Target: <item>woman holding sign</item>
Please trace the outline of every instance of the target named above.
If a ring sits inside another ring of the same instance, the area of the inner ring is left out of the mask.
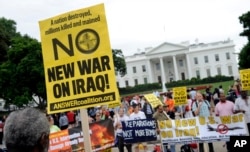
[[[116,136],[118,140],[118,146],[119,152],[124,152],[124,146],[125,146],[128,152],[132,152],[132,144],[127,144],[129,143],[125,144],[124,141],[122,127],[122,122],[128,121],[129,119],[129,117],[128,116],[124,114],[124,108],[120,108],[118,111],[118,114],[115,115],[114,122],[114,126],[116,134]]]

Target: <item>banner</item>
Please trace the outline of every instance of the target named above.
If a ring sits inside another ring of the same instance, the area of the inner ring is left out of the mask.
[[[162,103],[160,99],[158,98],[153,94],[147,94],[143,96],[149,101],[149,102],[154,109],[157,105],[160,105],[158,104],[162,105]]]
[[[246,69],[244,70],[240,70],[240,74],[241,84],[242,90],[250,90],[250,69]]]
[[[177,88],[173,88],[173,98],[175,102],[174,104],[175,106],[187,104],[187,88],[185,87],[175,87]]]
[[[80,126],[72,128],[65,130],[64,130],[50,134],[49,139],[50,139],[49,152],[78,152],[84,152],[84,140],[83,135],[82,128],[83,127]],[[110,148],[114,146],[114,140],[115,138],[114,133],[114,129],[112,120],[108,119],[109,120],[104,120],[96,122],[89,124],[90,126],[90,136],[92,147],[93,152],[103,152],[110,151]]]
[[[84,148],[83,137],[83,135],[80,127],[76,127],[78,128],[73,128],[53,133],[50,134],[49,139],[50,139],[49,152],[62,152],[60,151],[67,152],[73,152],[71,151],[78,152],[83,152]]]
[[[244,136],[248,135],[248,129],[247,129],[245,120],[243,114],[234,114],[236,115],[225,116],[215,117],[217,116],[203,117],[197,117],[181,119],[161,121],[158,121],[158,123],[160,131],[160,136],[162,143],[177,144],[181,144],[199,142],[204,142],[225,141],[229,141],[230,136]]]
[[[124,142],[129,143],[135,143],[140,142],[153,141],[157,140],[156,125],[156,123],[154,119],[141,119],[139,120],[133,120],[122,122],[123,132]]]
[[[113,121],[110,119],[106,119],[108,120],[103,120],[96,122],[90,124],[90,135],[91,143],[93,151],[94,152],[104,151],[104,150],[114,146],[115,135],[114,132]]]
[[[73,11],[44,20],[39,22],[41,37],[42,51],[44,64],[45,78],[48,103],[48,114],[62,112],[101,105],[107,105],[119,100],[119,95],[115,79],[115,72],[112,52],[110,44],[104,7],[104,3],[98,5]]]

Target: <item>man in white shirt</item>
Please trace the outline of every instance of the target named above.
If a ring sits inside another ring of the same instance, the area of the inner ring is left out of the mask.
[[[250,133],[250,99],[247,93],[247,91],[241,91],[241,97],[238,97],[235,101],[235,105],[234,109],[236,113],[244,113],[246,122],[247,124],[248,130]]]
[[[145,113],[139,110],[139,106],[140,105],[136,104],[131,105],[133,106],[134,112],[130,114],[130,120],[147,119],[146,118],[146,117]]]
[[[146,119],[146,117],[145,113],[139,110],[139,106],[140,105],[136,104],[131,105],[133,106],[133,110],[134,112],[130,114],[130,120],[133,120]],[[145,151],[146,148],[147,150],[147,143],[145,142],[141,143],[137,143],[139,144],[135,146],[135,151],[138,151],[140,145],[143,145]]]

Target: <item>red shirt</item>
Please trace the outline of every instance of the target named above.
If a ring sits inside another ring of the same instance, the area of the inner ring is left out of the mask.
[[[67,113],[67,117],[69,122],[74,122],[75,120],[75,116],[74,112],[71,112],[71,111]]]

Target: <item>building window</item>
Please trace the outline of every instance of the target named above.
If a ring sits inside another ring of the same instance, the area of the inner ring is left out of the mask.
[[[133,73],[136,73],[136,67],[133,67]]]
[[[167,64],[168,68],[171,68],[171,61],[168,61]]]
[[[207,77],[211,77],[211,74],[210,69],[206,69]]]
[[[142,72],[146,72],[146,66],[144,65],[142,65]]]
[[[226,54],[226,59],[229,60],[230,60],[230,53],[228,51]]]
[[[228,66],[228,71],[229,75],[233,75],[233,73],[232,66]]]
[[[217,74],[220,75],[221,75],[221,68],[219,66],[217,69]]]
[[[129,83],[127,79],[125,82],[126,87],[130,86],[129,85]]]
[[[149,83],[147,82],[147,78],[144,78],[144,84],[145,84]]]
[[[119,82],[116,82],[118,89],[119,87]]]
[[[185,80],[185,73],[183,72],[182,71],[181,76],[182,80]]]
[[[158,76],[158,82],[161,83],[162,81],[161,80],[161,76]]]
[[[136,79],[134,79],[134,84],[137,85],[138,85],[138,80]]]
[[[179,60],[179,66],[182,67],[183,67],[183,60]]]
[[[208,60],[208,56],[204,56],[204,59],[205,63],[206,63],[210,62]]]
[[[200,78],[200,71],[198,70],[196,70],[196,76],[199,80]]]
[[[198,58],[196,57],[194,57],[194,64],[198,64]]]
[[[158,63],[154,64],[156,65],[156,70],[160,70],[160,64]]]
[[[215,61],[219,61],[219,55],[217,54],[215,54]]]

